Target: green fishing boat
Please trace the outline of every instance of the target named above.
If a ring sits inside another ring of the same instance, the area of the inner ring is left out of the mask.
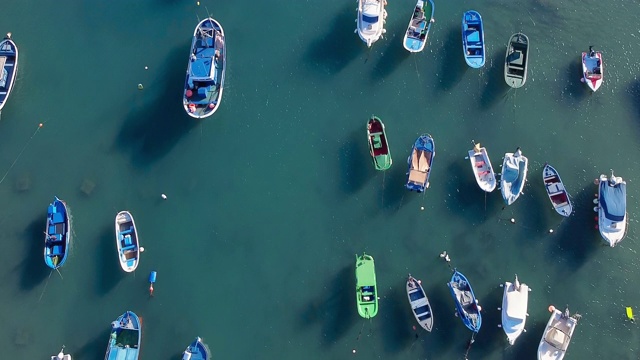
[[[378,311],[378,298],[377,293],[374,260],[372,256],[365,254],[361,256],[356,255],[356,269],[355,273],[356,277],[356,296],[359,316],[368,319],[374,317]]]
[[[390,168],[392,164],[392,160],[386,136],[384,123],[377,117],[372,115],[367,124],[367,130],[370,153],[376,170],[386,170]]]

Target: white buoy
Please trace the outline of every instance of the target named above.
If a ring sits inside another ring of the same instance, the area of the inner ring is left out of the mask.
[[[161,193],[161,196],[163,200],[167,200],[167,196],[163,193],[162,195]]]
[[[139,251],[142,252],[144,252],[145,251],[144,247],[140,247]]]
[[[553,229],[549,229],[549,232],[550,234],[554,232],[554,230]]]
[[[356,353],[356,349],[353,349],[352,352],[354,355]]]
[[[148,66],[145,66],[144,69],[147,70],[148,70]]]
[[[510,221],[512,224],[516,224],[514,223],[516,222],[514,218],[511,218]]]
[[[142,83],[138,84],[138,88],[139,90],[143,90],[143,88],[144,88],[142,84],[140,84]]]
[[[423,210],[424,210],[424,207],[422,205],[420,209]]]

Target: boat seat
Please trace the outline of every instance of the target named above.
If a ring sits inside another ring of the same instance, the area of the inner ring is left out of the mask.
[[[130,234],[132,232],[133,228],[134,227],[130,227],[128,230],[122,231],[119,233],[124,236],[126,234]]]
[[[49,255],[53,256],[62,255],[63,253],[63,249],[62,245],[56,245],[52,247],[51,254]]]
[[[135,250],[136,246],[134,245],[130,245],[122,248],[122,252],[125,252],[131,250]]]
[[[468,42],[479,42],[480,40],[479,32],[475,30],[471,30],[466,37]]]
[[[51,225],[50,225],[48,229],[48,234],[51,235],[56,233],[56,229],[55,226]]]
[[[373,145],[374,149],[377,149],[382,148],[382,144],[380,135],[375,135],[373,138]]]
[[[123,241],[124,241],[124,245],[127,246],[132,245],[132,240],[131,235],[125,235]]]
[[[479,168],[485,165],[485,162],[481,160],[480,161],[476,161],[476,166]]]
[[[54,224],[59,223],[63,223],[64,221],[64,217],[63,213],[57,212],[53,214],[53,222]]]

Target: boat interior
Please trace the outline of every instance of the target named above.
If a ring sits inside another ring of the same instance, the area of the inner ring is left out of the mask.
[[[491,175],[491,170],[490,165],[486,162],[484,157],[483,154],[475,154],[473,158],[476,170],[476,172],[481,180],[485,181],[489,181],[492,180]]]
[[[373,155],[375,156],[384,155],[388,154],[388,150],[385,135],[381,132],[377,133],[373,133],[370,135],[370,139],[373,149]]]
[[[430,154],[426,151],[415,148],[412,155],[411,167],[409,173],[409,181],[418,184],[425,184],[427,180],[427,175],[430,168]]]
[[[585,70],[585,76],[589,79],[597,80],[602,78],[601,55],[598,51],[594,56],[590,56],[589,54],[585,53],[583,57],[583,62]]]
[[[190,104],[194,104],[199,113],[204,113],[213,110],[217,105],[223,78],[224,62],[224,36],[219,32],[212,28],[200,28],[198,32],[191,58],[190,68],[187,83],[188,90],[191,91],[188,100]],[[213,108],[209,107],[211,103],[215,106]]]
[[[424,5],[424,1],[419,1],[414,10],[411,21],[409,27],[407,31],[407,36],[416,39],[421,40],[425,40],[426,36],[427,21],[425,16]]]
[[[557,349],[562,351],[566,351],[570,341],[570,337],[571,329],[566,321],[566,320],[556,318],[553,321],[552,326],[548,330],[544,338],[545,342]]]
[[[366,303],[374,303],[376,299],[374,298],[376,297],[375,292],[375,286],[362,286],[360,289],[361,302]]]
[[[426,299],[426,295],[424,293],[421,287],[417,286],[412,289],[409,293],[410,300],[413,306],[417,306],[413,310],[419,321],[423,321],[429,319],[431,316],[431,312],[430,307]]]
[[[481,35],[482,27],[481,29],[481,24],[474,14],[470,14],[466,13],[465,16],[464,32],[466,49],[466,55],[469,57],[483,57],[483,47]]]
[[[506,61],[507,63],[507,72],[509,76],[523,78],[525,74],[526,60],[527,55],[528,47],[527,45],[519,42],[511,42],[509,54]]]
[[[47,234],[46,245],[50,250],[49,256],[59,256],[64,254],[66,246],[66,228],[64,214],[60,212],[56,212],[49,215]]]
[[[624,221],[626,214],[626,183],[620,183],[614,186],[610,185],[608,181],[601,181],[600,184],[599,204],[603,211],[606,219],[615,222],[619,222]]]

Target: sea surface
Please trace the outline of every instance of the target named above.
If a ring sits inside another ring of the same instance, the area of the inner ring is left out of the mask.
[[[483,308],[483,325],[468,354],[469,359],[533,359],[552,304],[582,314],[566,359],[640,359],[640,328],[625,319],[625,305],[640,313],[639,260],[640,31],[636,25],[639,1],[609,0],[437,1],[427,48],[419,54],[407,54],[401,44],[415,1],[389,0],[386,37],[368,49],[355,33],[356,1],[191,1],[169,0],[57,1],[3,0],[0,15],[0,33],[12,32],[20,52],[17,83],[0,119],[0,225],[3,245],[0,254],[0,348],[7,359],[47,359],[64,345],[76,360],[103,359],[111,321],[128,309],[144,318],[140,360],[175,360],[196,336],[203,337],[217,359],[463,359],[471,334],[456,316],[446,284],[452,272],[438,254],[448,250],[452,264],[468,277]],[[229,53],[223,102],[213,117],[196,122],[183,112],[181,98],[193,27],[208,14],[220,21],[226,32]],[[503,155],[520,147],[531,163],[524,195],[506,208],[498,189],[486,196],[476,185],[466,155],[474,140],[486,146],[497,172]],[[613,170],[628,182],[629,236],[614,249],[606,246],[594,228],[594,179]],[[73,215],[72,253],[59,274],[46,268],[42,256],[46,210],[55,195],[66,201]],[[502,284],[516,275],[531,287],[526,332],[510,347],[499,325]],[[365,252],[375,257],[380,300],[379,314],[369,322],[356,315],[354,269],[355,255]],[[125,208],[134,214],[144,251],[137,272],[126,275],[118,266],[114,232],[114,215]],[[421,133],[431,133],[437,146],[428,190],[422,195],[404,190],[407,155]],[[463,12],[471,7],[483,15],[488,58],[484,69],[467,68],[462,57],[460,24]],[[522,89],[510,90],[503,81],[503,62],[508,38],[518,30],[527,34],[531,42],[528,81]],[[404,289],[407,273],[421,279],[435,312],[434,332],[416,331]],[[368,153],[365,124],[373,113],[385,122],[394,164],[387,172],[375,172]],[[541,170],[547,161],[559,171],[574,202],[574,214],[565,219],[554,212],[543,188]],[[591,46],[603,52],[605,83],[592,95],[581,81],[580,54]],[[154,269],[158,274],[154,297],[148,297],[148,274]]]

